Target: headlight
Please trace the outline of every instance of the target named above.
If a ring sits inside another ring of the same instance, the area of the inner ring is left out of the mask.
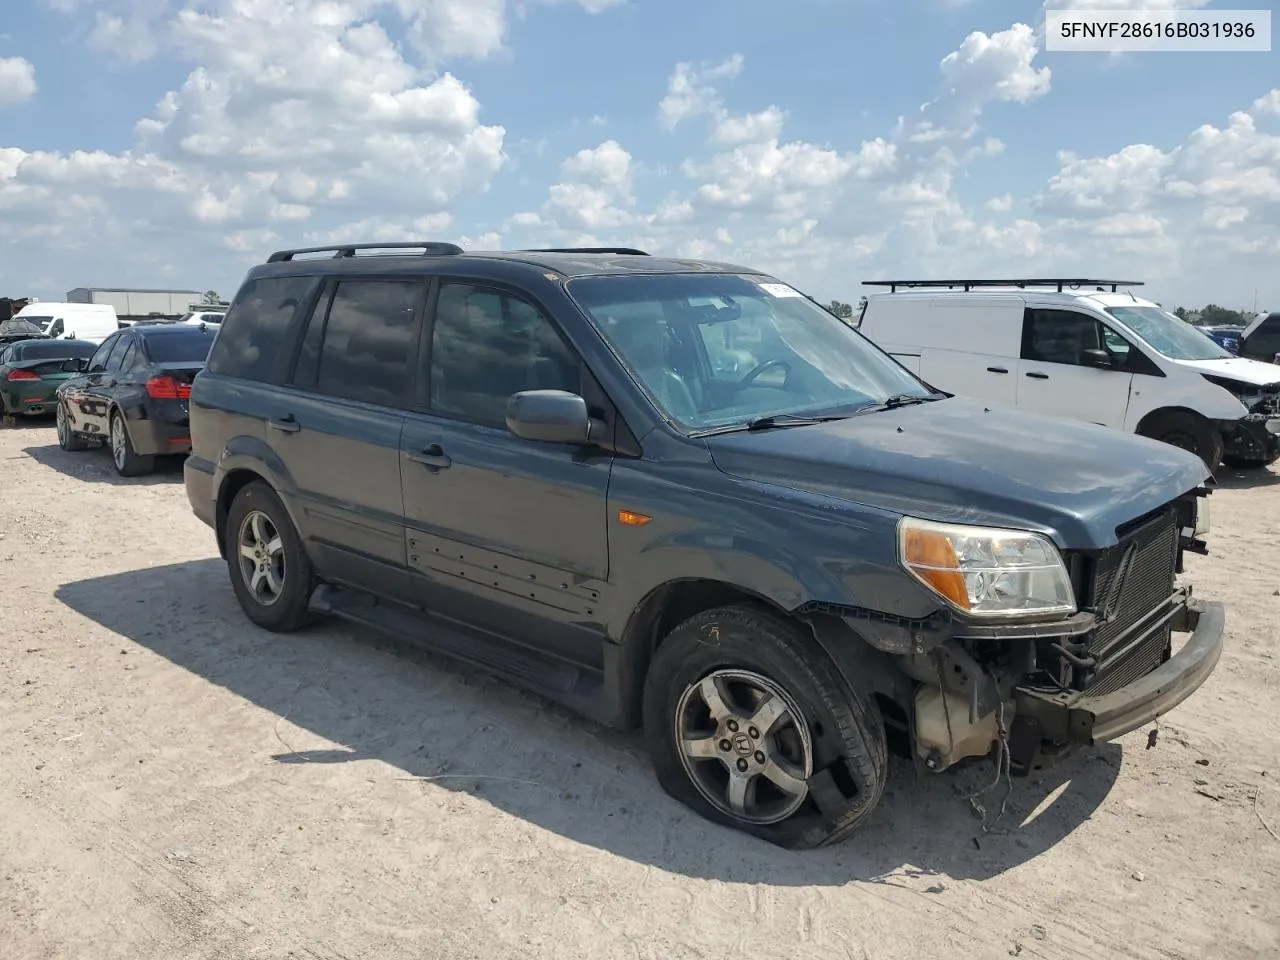
[[[1210,506],[1208,497],[1199,497],[1196,503],[1196,522],[1193,536],[1198,539],[1210,532]]]
[[[985,618],[1076,613],[1077,607],[1069,575],[1058,549],[1042,535],[1022,531],[938,523],[905,516],[899,523],[899,561],[911,575],[959,611]]]

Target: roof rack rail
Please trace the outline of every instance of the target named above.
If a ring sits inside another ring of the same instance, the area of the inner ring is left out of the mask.
[[[518,252],[572,253],[607,254],[650,256],[647,252],[639,249],[623,247],[576,247],[572,248],[540,248],[523,250]]]
[[[895,292],[899,287],[907,289],[920,288],[943,288],[950,289],[961,287],[967,292],[977,288],[1010,287],[1022,288],[1051,286],[1057,288],[1057,292],[1063,292],[1064,288],[1078,289],[1084,287],[1110,287],[1113,294],[1122,286],[1142,286],[1144,282],[1138,281],[1081,278],[1041,278],[1037,279],[973,280],[906,280],[884,281],[862,281],[863,285],[870,286],[889,287],[891,292]]]
[[[422,256],[438,256],[461,255],[466,251],[454,243],[426,241],[428,242],[400,242],[362,243],[290,249],[273,252],[268,258],[267,262],[272,263],[292,261],[297,255],[333,252],[334,258],[353,258],[358,250],[405,250],[414,249],[422,251]]]

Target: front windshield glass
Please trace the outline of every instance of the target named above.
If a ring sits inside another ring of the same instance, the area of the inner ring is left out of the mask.
[[[567,283],[568,292],[591,317],[659,407],[675,421],[694,431],[741,423],[760,417],[840,414],[879,405],[894,396],[929,397],[932,391],[845,323],[789,287],[766,278],[726,274],[658,274],[578,278]]]
[[[1157,307],[1145,306],[1117,306],[1107,308],[1107,312],[1123,324],[1155,350],[1166,357],[1176,360],[1204,360],[1232,357],[1230,353],[1199,330],[1175,316]]]

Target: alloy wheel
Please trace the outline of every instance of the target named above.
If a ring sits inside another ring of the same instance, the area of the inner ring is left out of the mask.
[[[286,561],[283,540],[271,519],[264,512],[253,510],[246,515],[239,528],[237,543],[239,565],[242,578],[256,602],[264,606],[270,606],[279,600],[284,590]]]
[[[764,825],[784,821],[800,808],[808,796],[807,780],[813,773],[813,747],[808,725],[797,703],[777,684],[761,674],[746,670],[724,669],[712,672],[685,690],[676,707],[675,725],[676,743],[684,769],[702,796],[720,812],[745,823]]]
[[[63,404],[59,402],[56,408],[55,418],[56,432],[59,444],[64,447],[67,445],[67,429],[66,416]]]
[[[110,430],[110,444],[114,463],[120,471],[124,469],[127,453],[126,440],[122,420],[118,415],[112,419]]]

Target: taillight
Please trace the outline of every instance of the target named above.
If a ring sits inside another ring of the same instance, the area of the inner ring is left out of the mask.
[[[7,377],[7,381],[37,381],[41,379],[40,375],[28,370],[12,370]]]
[[[146,384],[147,394],[154,399],[186,399],[190,397],[190,384],[181,383],[173,377],[161,376],[149,379]]]

